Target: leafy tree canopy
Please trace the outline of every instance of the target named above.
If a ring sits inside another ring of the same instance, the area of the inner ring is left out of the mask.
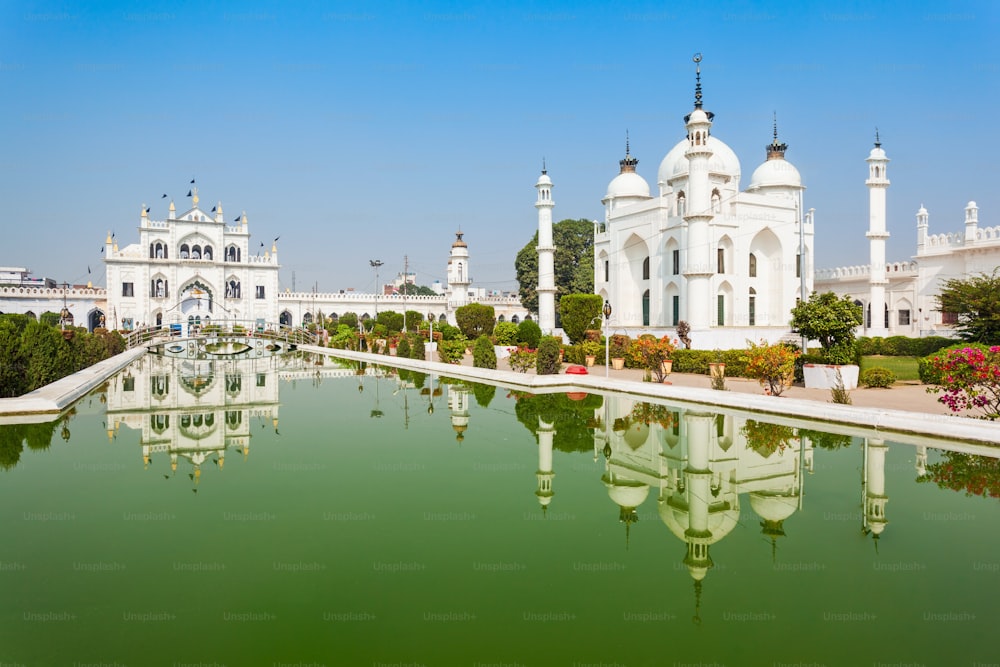
[[[824,354],[831,363],[851,363],[854,357],[852,349],[855,338],[855,329],[862,324],[862,308],[848,296],[839,297],[833,292],[818,293],[814,291],[807,301],[800,301],[792,310],[791,326],[809,340],[818,340],[823,349]]]
[[[556,293],[556,311],[559,312],[559,302],[562,296],[568,294],[588,294],[594,291],[594,274],[593,253],[594,239],[593,222],[585,219],[565,219],[553,224],[553,242],[555,246],[554,266]],[[517,254],[515,265],[521,302],[529,311],[537,313],[538,258],[537,251],[538,236],[537,229],[532,238]]]
[[[467,339],[473,340],[482,335],[491,335],[495,324],[495,312],[494,307],[476,303],[458,307],[455,312],[455,316],[458,326]]]
[[[965,278],[955,278],[946,280],[938,297],[939,308],[944,312],[956,313],[958,317],[957,328],[961,337],[967,341],[993,345],[1000,344],[1000,269],[995,269],[991,275],[983,273]]]

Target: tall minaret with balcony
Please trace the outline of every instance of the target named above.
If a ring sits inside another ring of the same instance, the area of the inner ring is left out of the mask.
[[[535,207],[538,211],[538,283],[536,288],[538,299],[538,323],[544,335],[551,335],[555,328],[555,308],[554,304],[556,289],[554,277],[554,256],[552,212],[554,205],[552,198],[553,183],[548,175],[543,161],[543,169],[535,185],[537,196]]]
[[[869,176],[865,183],[869,189],[869,230],[866,235],[870,243],[870,270],[868,327],[867,336],[888,336],[888,329],[886,318],[887,306],[885,293],[888,282],[886,275],[886,241],[890,235],[886,229],[886,191],[890,184],[887,174],[887,165],[889,161],[881,145],[877,129],[875,143],[867,160],[869,167]]]
[[[452,244],[447,267],[447,274],[449,298],[449,308],[454,309],[466,305],[468,301],[468,294],[471,281],[469,274],[469,253],[467,244],[463,239],[463,232],[459,230],[456,234],[456,241]]]
[[[687,234],[688,242],[686,268],[684,272],[688,287],[688,320],[693,330],[704,330],[711,326],[711,306],[710,283],[714,270],[712,259],[709,225],[713,217],[710,199],[709,163],[713,153],[708,143],[714,113],[703,111],[700,72],[701,53],[694,56],[696,65],[696,81],[694,110],[685,117],[688,145],[685,155],[689,161],[688,182],[688,205],[684,219],[688,228]]]

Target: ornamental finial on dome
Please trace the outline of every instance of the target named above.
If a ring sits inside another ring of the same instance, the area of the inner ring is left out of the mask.
[[[693,61],[696,65],[696,77],[695,100],[695,109],[702,109],[702,93],[700,77],[700,63],[702,59],[702,55],[700,52],[693,55]]]
[[[544,175],[547,174],[546,164],[545,159],[545,158],[543,155],[543,163],[542,172],[540,172]]]
[[[773,128],[773,140],[771,144],[766,147],[767,155],[767,160],[778,159],[784,159],[784,155],[787,148],[787,144],[778,142],[778,136],[776,118],[776,112],[774,113]]]
[[[875,141],[874,145],[877,149],[881,147],[881,145],[878,128],[876,126],[875,131]]]
[[[628,130],[626,132],[626,153],[624,159],[619,161],[620,167],[620,173],[633,173],[637,170],[635,168],[638,163],[638,160],[630,155],[630,146]]]

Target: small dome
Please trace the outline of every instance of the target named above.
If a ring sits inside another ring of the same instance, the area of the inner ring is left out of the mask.
[[[969,201],[966,207],[967,208],[977,208],[977,205],[975,201]]]
[[[917,215],[927,215],[928,213],[927,209],[925,208],[923,204],[921,204],[921,205],[917,212]]]
[[[617,477],[611,482],[606,475],[603,480],[608,490],[608,494],[611,500],[621,507],[632,508],[638,507],[648,498],[649,486],[643,483],[633,480],[621,477]]]
[[[881,147],[878,143],[871,151],[869,157],[870,160],[887,160],[885,151]]]
[[[740,162],[736,155],[727,144],[710,135],[706,146],[714,153],[709,160],[709,172],[713,174],[722,174],[738,178],[741,172]],[[661,162],[658,172],[658,182],[662,184],[688,173],[689,165],[685,153],[689,145],[688,139],[683,139],[672,148]]]
[[[546,171],[543,171],[536,182],[536,186],[543,185],[552,185],[552,182]]]
[[[627,172],[619,174],[609,183],[605,200],[623,198],[650,198],[650,189],[648,183],[641,176],[634,172]]]
[[[754,492],[750,494],[750,504],[755,513],[763,519],[776,522],[785,520],[797,510],[798,497],[789,495],[778,495]]]
[[[697,108],[685,118],[687,124],[702,123],[706,123],[710,121],[708,114],[702,108]]]
[[[796,167],[783,158],[768,159],[758,167],[753,173],[750,180],[749,189],[772,187],[802,187],[801,176]]]

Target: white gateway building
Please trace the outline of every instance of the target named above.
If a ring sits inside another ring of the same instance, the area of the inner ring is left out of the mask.
[[[221,202],[208,213],[200,210],[198,192],[193,188],[192,209],[178,216],[171,201],[166,221],[155,221],[149,218],[149,209],[143,204],[139,222],[139,243],[120,248],[110,233],[107,238],[105,251],[108,327],[128,330],[141,326],[200,326],[216,321],[260,327],[278,323],[278,263],[276,241],[267,250],[262,243],[258,249],[251,248],[247,217],[245,211],[233,224],[225,223]]]
[[[609,324],[612,330],[643,328],[664,331],[685,321],[691,326],[692,347],[704,349],[744,347],[747,339],[776,341],[789,333],[790,314],[798,299],[812,292],[813,216],[803,210],[803,185],[798,170],[784,158],[787,145],[778,141],[776,125],[766,160],[753,172],[747,190],[740,191],[741,165],[735,153],[712,133],[714,114],[703,109],[699,70],[693,111],[685,117],[686,137],[673,146],[659,164],[655,195],[636,169],[638,162],[630,153],[627,142],[619,173],[610,183],[604,199],[605,221],[595,228],[595,289],[613,308]]]

